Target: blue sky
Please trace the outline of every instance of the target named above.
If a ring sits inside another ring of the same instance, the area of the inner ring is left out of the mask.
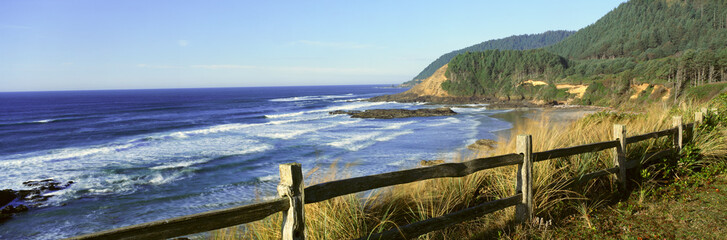
[[[71,0],[62,1],[2,0],[0,4],[0,91],[23,91],[215,87],[381,84],[396,84],[409,80],[442,54],[488,40],[523,34],[539,33],[549,30],[577,30],[592,23],[620,4],[623,0],[587,1],[446,1],[195,1],[119,1]]]

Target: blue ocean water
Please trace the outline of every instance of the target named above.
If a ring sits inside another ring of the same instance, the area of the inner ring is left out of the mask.
[[[417,103],[368,102],[361,100],[375,96],[400,92],[404,90],[367,85],[357,86],[274,87],[246,88],[34,92],[0,93],[0,189],[28,189],[21,183],[27,180],[52,178],[62,182],[74,181],[69,188],[51,193],[49,200],[0,224],[0,239],[56,239],[118,227],[245,204],[274,196],[278,178],[278,164],[292,162],[303,163],[304,172],[318,169],[311,178],[333,171],[343,172],[342,177],[360,176],[416,167],[420,160],[447,159],[465,150],[465,146],[481,138],[495,138],[494,132],[513,127],[507,122],[491,116],[504,110],[489,110],[483,107],[451,107],[460,114],[446,117],[391,119],[353,119],[346,115],[329,115],[328,111],[385,108],[414,109],[436,107]]]

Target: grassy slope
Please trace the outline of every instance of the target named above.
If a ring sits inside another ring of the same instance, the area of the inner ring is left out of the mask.
[[[674,184],[665,187],[657,191],[642,190],[641,194],[634,194],[627,201],[597,209],[590,209],[586,214],[575,214],[559,221],[557,227],[551,227],[544,229],[534,228],[507,236],[509,238],[550,239],[721,239],[727,236],[727,208],[727,175],[716,175],[708,181],[696,180],[701,183],[696,187],[684,188]]]
[[[438,216],[474,205],[514,194],[515,166],[510,166],[478,172],[467,177],[430,180],[383,189],[364,195],[350,195],[314,204],[306,205],[307,235],[309,239],[349,239]],[[574,216],[589,216],[593,211],[618,204],[618,192],[610,176],[593,180],[580,191],[546,187],[551,183],[578,176],[590,172],[612,166],[612,151],[604,151],[537,163],[534,168],[535,201],[536,217],[556,222]],[[540,121],[524,120],[516,123],[510,135],[533,134],[534,151],[538,151],[601,141],[610,140],[612,125],[616,123],[626,124],[629,134],[637,134],[671,128],[671,115],[687,116],[685,121],[689,123],[697,106],[682,105],[678,108],[668,108],[661,106],[653,106],[646,109],[650,114],[625,114],[599,113],[575,122],[564,128],[562,124],[556,125],[546,120]],[[512,207],[465,223],[423,235],[420,239],[445,239],[505,237],[517,237],[530,231],[526,229],[512,231]],[[213,236],[218,239],[279,239],[280,213],[263,220],[247,225],[245,229],[228,229],[215,232]],[[699,134],[701,163],[724,161],[727,151],[727,143],[724,139],[724,127],[715,133],[706,135]],[[638,158],[646,153],[669,146],[671,140],[666,138],[630,145],[629,157]],[[655,174],[649,178],[657,184],[676,176],[688,176],[681,173],[664,172],[669,166],[657,164],[648,171]],[[496,155],[513,152],[515,145],[513,141],[502,139],[495,152],[486,152],[482,155]],[[333,175],[326,179],[342,178]],[[685,162],[689,167],[695,162]]]

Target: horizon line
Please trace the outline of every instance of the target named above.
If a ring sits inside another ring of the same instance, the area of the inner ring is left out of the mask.
[[[56,90],[22,90],[0,91],[0,93],[30,93],[53,92],[72,92],[95,91],[119,91],[142,90],[175,90],[208,89],[249,88],[264,88],[287,87],[313,87],[336,86],[389,86],[396,87],[400,86],[400,83],[394,83],[392,84],[345,84],[323,85],[290,85],[268,86],[246,86],[212,87],[181,87],[159,88],[119,88],[97,89],[78,89]]]

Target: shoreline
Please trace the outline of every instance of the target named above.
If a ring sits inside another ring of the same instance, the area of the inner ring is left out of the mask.
[[[410,103],[424,103],[427,105],[453,105],[476,104],[488,104],[487,109],[530,109],[534,108],[553,109],[571,109],[602,110],[607,110],[612,108],[599,106],[583,105],[569,105],[554,101],[540,103],[536,103],[527,100],[495,99],[487,97],[449,97],[423,96],[407,93],[399,93],[395,94],[378,96],[363,100],[370,102],[387,102]]]

